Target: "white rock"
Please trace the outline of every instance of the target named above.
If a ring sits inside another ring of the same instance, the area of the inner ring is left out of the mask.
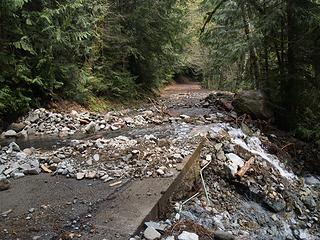
[[[153,112],[149,110],[145,111],[143,113],[144,116],[152,116],[153,114]]]
[[[174,236],[170,236],[165,239],[167,240],[175,240]]]
[[[113,125],[110,126],[112,127],[110,127],[112,131],[115,131],[119,129],[119,128]]]
[[[80,172],[76,174],[76,178],[77,180],[81,180],[85,177],[85,173]]]
[[[233,153],[228,153],[230,154],[226,154],[226,156],[229,162],[226,165],[227,168],[230,172],[232,176],[236,176],[235,175],[240,167],[241,168],[244,164],[244,160],[237,155]]]
[[[92,179],[96,177],[97,172],[95,171],[88,171],[85,175],[86,178]]]
[[[85,162],[87,163],[90,167],[93,163],[92,159],[90,159]]]
[[[166,173],[161,169],[157,169],[156,172],[160,175],[164,175]]]
[[[180,115],[180,118],[188,120],[189,118],[190,120],[190,116],[186,115]]]
[[[151,240],[160,239],[161,235],[159,232],[152,227],[147,227],[147,228],[144,232],[143,234],[146,239]]]
[[[4,135],[4,136],[8,138],[11,137],[16,137],[17,134],[16,131],[12,130],[9,130],[5,132]]]
[[[93,158],[95,161],[99,161],[100,159],[100,158],[99,154],[94,154]]]
[[[23,177],[26,175],[24,173],[20,172],[15,172],[17,173],[13,173],[13,177],[14,179],[18,179]]]
[[[78,115],[78,112],[74,110],[72,110],[70,114],[74,116]]]
[[[199,238],[197,234],[188,232],[187,231],[183,231],[178,237],[179,240],[199,240]]]
[[[20,149],[19,145],[14,142],[11,142],[9,146],[9,148],[10,148],[14,151],[20,151]]]
[[[223,144],[221,143],[219,143],[214,146],[217,152],[218,151],[223,147]]]
[[[208,154],[207,156],[206,154],[206,161],[211,161],[212,159],[212,155]]]

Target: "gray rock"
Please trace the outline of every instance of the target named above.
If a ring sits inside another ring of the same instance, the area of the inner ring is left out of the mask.
[[[3,217],[6,217],[11,213],[14,211],[11,209],[10,209],[6,211],[1,213],[2,218]]]
[[[237,112],[250,114],[252,117],[257,118],[264,119],[268,119],[273,117],[273,113],[272,112],[269,108],[267,104],[267,101],[265,95],[261,92],[252,90],[250,91],[244,91],[237,94],[236,95],[232,103],[232,104],[235,108]]]
[[[0,165],[0,175],[4,172],[7,167],[3,165]]]
[[[28,117],[27,117],[26,121],[28,121],[32,123],[36,122],[40,117],[38,113],[32,112],[30,112]]]
[[[22,122],[18,123],[13,123],[10,125],[10,129],[15,130],[13,131],[19,132],[23,130],[26,126],[26,124]]]
[[[216,155],[218,160],[223,161],[227,160],[226,159],[224,152],[221,150],[220,149]]]
[[[218,232],[217,230],[214,234],[214,240],[233,240],[236,238],[230,233],[226,232],[218,230]]]
[[[309,196],[306,196],[301,199],[307,208],[312,211],[317,207],[317,204],[313,197],[311,195],[307,195]]]
[[[267,199],[266,198],[265,202],[269,208],[275,212],[276,213],[283,211],[286,207],[286,202],[282,199],[275,200]]]
[[[17,135],[16,131],[12,130],[9,130],[5,132],[4,135],[4,136],[8,138],[12,137],[16,137]]]
[[[29,175],[39,175],[41,173],[41,169],[38,167],[31,167],[30,169],[24,170],[24,172],[22,173]]]
[[[157,222],[149,221],[150,222],[145,222],[145,225],[148,227],[153,227],[155,230],[164,231],[167,226],[167,224],[162,224]]]
[[[148,228],[144,231],[143,235],[146,239],[151,240],[160,239],[161,235],[159,232],[152,227],[146,227]]]
[[[320,179],[318,177],[312,176],[306,176],[305,178],[304,176],[305,183],[309,185],[316,185],[320,186]]]
[[[10,184],[11,185],[9,180],[5,178],[1,177],[0,178],[0,191],[8,190],[10,188]]]
[[[199,236],[197,234],[188,232],[187,231],[183,231],[178,237],[178,240],[199,240]]]
[[[20,151],[20,149],[19,145],[14,142],[11,142],[9,145],[9,149],[13,150],[14,151]]]
[[[89,134],[91,134],[95,132],[96,130],[96,126],[95,122],[90,122],[85,128],[85,132]]]
[[[26,175],[24,173],[20,172],[16,172],[12,174],[12,176],[14,179],[18,179],[23,177]]]

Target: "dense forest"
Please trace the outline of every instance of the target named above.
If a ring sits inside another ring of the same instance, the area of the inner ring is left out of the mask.
[[[123,100],[130,100],[142,97],[172,80],[174,76],[190,68],[201,74],[203,85],[209,88],[236,91],[247,89],[258,89],[264,92],[275,112],[275,117],[277,124],[295,132],[305,139],[320,139],[320,78],[320,1],[316,0],[190,0],[142,1],[126,0],[89,0],[2,0],[0,12],[0,115],[2,119],[23,114],[29,109],[43,105],[53,100],[68,99],[87,105],[99,98]]]

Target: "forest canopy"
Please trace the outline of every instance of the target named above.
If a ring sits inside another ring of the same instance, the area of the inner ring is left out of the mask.
[[[69,99],[86,105],[93,97],[126,100],[135,99],[147,94],[171,81],[174,75],[190,67],[198,72],[205,87],[237,92],[246,89],[257,89],[265,93],[275,113],[277,124],[289,130],[295,130],[298,135],[306,139],[320,139],[320,60],[320,0],[168,0],[164,1],[156,0],[114,0],[1,0],[0,16],[0,117],[19,116],[30,109],[58,99]]]

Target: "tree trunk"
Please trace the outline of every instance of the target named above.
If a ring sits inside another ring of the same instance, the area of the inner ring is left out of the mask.
[[[297,113],[299,94],[299,81],[298,60],[297,58],[299,45],[298,47],[296,42],[298,34],[297,33],[298,30],[297,25],[297,17],[295,13],[296,7],[296,0],[287,0],[287,36],[288,40],[287,61],[287,78],[281,80],[284,81],[281,86],[282,106],[285,109],[283,119],[283,126],[290,130],[295,128],[297,124]]]
[[[261,87],[260,84],[260,69],[258,61],[257,52],[254,46],[251,41],[250,30],[250,26],[249,21],[245,7],[246,7],[245,4],[241,4],[242,15],[243,19],[244,27],[244,31],[249,45],[250,61],[250,66],[253,80],[254,86],[254,88],[258,89]]]

